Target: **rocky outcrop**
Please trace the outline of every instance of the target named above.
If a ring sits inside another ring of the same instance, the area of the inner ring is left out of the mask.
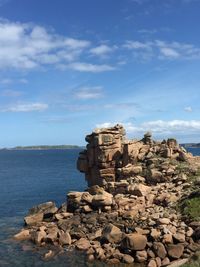
[[[39,246],[51,244],[62,249],[67,246],[86,252],[88,261],[99,260],[104,261],[112,265],[122,262],[128,264],[137,262],[150,267],[171,266],[180,266],[189,260],[200,247],[200,221],[184,220],[180,211],[177,207],[177,202],[194,194],[193,182],[189,177],[196,174],[198,161],[177,144],[176,139],[169,139],[161,142],[153,141],[150,133],[146,133],[141,140],[125,141],[125,133],[122,126],[117,125],[112,128],[97,130],[86,137],[87,149],[80,154],[77,165],[79,170],[85,173],[89,188],[83,192],[68,192],[66,202],[58,210],[53,202],[48,202],[32,208],[25,220],[27,227],[14,237],[19,240],[30,239]],[[50,251],[46,258],[51,257],[55,253]]]
[[[85,150],[80,153],[77,163],[77,168],[84,173],[89,186],[95,185],[104,186],[111,182],[116,182],[125,179],[131,178],[136,175],[141,175],[150,183],[165,182],[169,180],[174,173],[173,166],[170,166],[170,160],[187,161],[191,156],[183,147],[179,146],[176,140],[174,139],[163,140],[162,142],[154,141],[152,139],[151,133],[147,132],[141,140],[127,140],[125,137],[125,131],[122,125],[116,125],[115,127],[99,129],[95,130],[92,134],[86,136],[86,142],[88,143]]]

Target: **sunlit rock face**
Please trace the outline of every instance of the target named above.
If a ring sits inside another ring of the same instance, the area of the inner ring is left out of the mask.
[[[125,136],[125,131],[122,125],[117,125],[113,127],[97,129],[89,135],[86,136],[87,145],[85,150],[80,153],[77,163],[78,170],[84,173],[89,186],[95,185],[106,186],[111,182],[117,182],[126,179],[132,178],[136,176],[141,176],[148,182],[154,183],[167,181],[170,178],[170,160],[186,161],[190,156],[183,147],[180,147],[175,139],[164,140],[160,142],[152,140],[151,132],[146,132],[141,140],[127,140]],[[171,173],[173,173],[172,168]]]

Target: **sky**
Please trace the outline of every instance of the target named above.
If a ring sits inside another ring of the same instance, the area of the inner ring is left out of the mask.
[[[200,20],[200,0],[66,0],[0,0],[0,147],[10,147],[21,145],[85,144],[85,136],[98,127],[108,127],[118,123],[124,124],[128,138],[141,138],[146,131],[151,131],[155,139],[174,137],[180,142],[200,142],[200,34],[199,30]]]

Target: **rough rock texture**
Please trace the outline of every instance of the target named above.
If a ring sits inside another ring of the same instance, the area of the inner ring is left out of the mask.
[[[183,216],[177,207],[180,200],[200,195],[199,191],[194,191],[194,185],[198,186],[198,178],[194,182],[190,179],[191,175],[195,175],[200,165],[200,158],[194,157],[178,144],[174,138],[163,142],[153,141],[149,132],[145,134],[142,140],[125,140],[125,132],[122,126],[116,125],[115,127],[96,130],[86,137],[87,149],[80,153],[77,164],[79,170],[85,173],[89,188],[84,192],[67,192],[67,202],[57,209],[54,203],[48,202],[32,208],[25,218],[27,227],[14,237],[19,240],[30,239],[39,246],[51,244],[60,249],[67,246],[81,250],[86,252],[88,261],[100,260],[113,265],[121,262],[127,264],[137,262],[150,267],[171,266],[180,266],[189,260],[200,247],[200,221],[191,219]],[[55,254],[51,253],[43,257],[48,258]]]
[[[186,161],[191,155],[185,151],[184,147],[180,147],[175,139],[170,139],[159,142],[153,141],[149,132],[145,134],[143,140],[125,140],[125,131],[122,125],[116,125],[115,127],[107,128],[97,129],[91,134],[86,136],[86,141],[88,144],[85,150],[80,153],[77,163],[77,168],[84,173],[89,186],[95,185],[104,186],[110,182],[115,182],[120,180],[130,178],[136,175],[143,175],[146,171],[146,180],[150,183],[165,182],[170,178],[174,170],[162,165],[163,161],[159,158],[176,159],[180,161]]]

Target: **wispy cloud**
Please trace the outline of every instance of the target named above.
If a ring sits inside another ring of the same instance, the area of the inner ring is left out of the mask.
[[[13,82],[12,79],[7,78],[5,79],[0,80],[0,83],[4,85],[11,84]]]
[[[185,107],[184,110],[187,112],[192,112],[193,111],[192,107],[188,106],[189,107]]]
[[[28,112],[39,111],[43,111],[47,109],[48,109],[48,104],[44,103],[28,103],[24,104],[17,104],[3,108],[0,110],[2,112]]]
[[[1,80],[0,79],[0,84],[5,85],[9,85],[15,83],[27,84],[28,82],[28,80],[24,78],[15,79],[5,78]]]
[[[175,49],[168,47],[162,47],[164,48],[160,48],[160,51],[163,56],[169,58],[179,58],[180,56],[180,55]]]
[[[103,92],[103,88],[101,86],[97,86],[95,87],[85,87],[74,90],[74,97],[78,99],[84,100],[93,99],[97,99],[102,98],[104,94]]]
[[[116,68],[110,65],[104,64],[94,64],[82,62],[75,62],[68,64],[66,67],[70,69],[82,72],[101,73],[100,72],[112,71],[116,69]]]
[[[156,29],[142,29],[138,30],[138,33],[143,34],[154,34],[158,32],[158,30]]]
[[[184,59],[188,60],[193,59],[200,59],[200,48],[195,46],[196,45],[191,44],[176,42],[169,42],[160,40],[156,40],[143,42],[135,40],[129,41],[131,40],[127,41],[126,41],[123,47],[129,50],[133,51],[133,55],[138,57],[141,56],[148,59],[154,58],[161,59],[168,59],[172,60],[179,59]]]
[[[9,97],[18,97],[24,94],[23,93],[22,91],[21,91],[9,89],[5,89],[7,90],[3,90],[1,94],[2,96]]]
[[[111,47],[107,45],[103,44],[102,45],[95,47],[91,49],[90,48],[90,53],[97,56],[103,56],[107,55],[112,52],[118,47],[115,46]]]

